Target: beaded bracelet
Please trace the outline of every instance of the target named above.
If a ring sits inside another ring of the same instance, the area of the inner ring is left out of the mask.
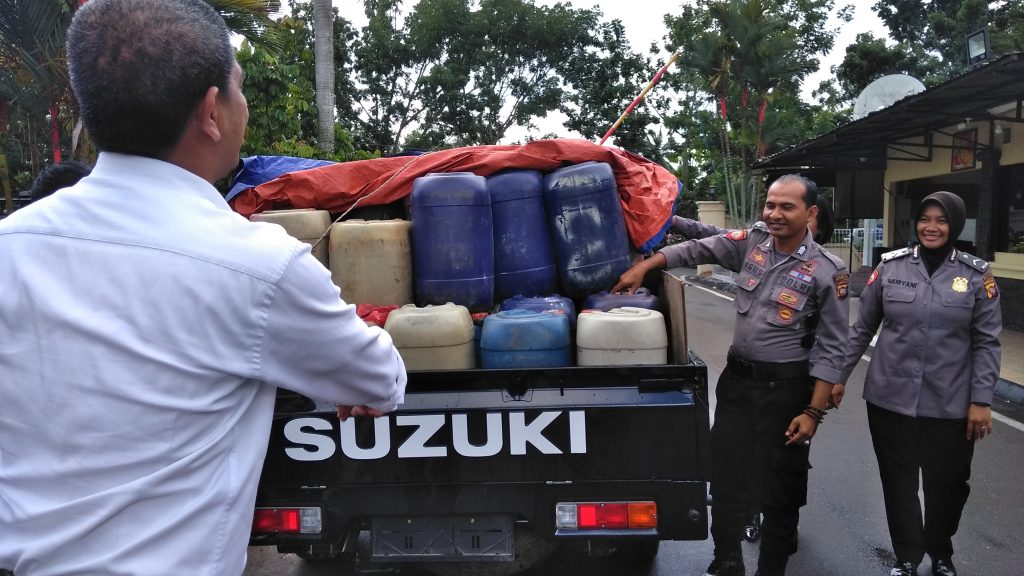
[[[823,420],[825,415],[825,411],[814,407],[808,404],[803,410],[803,414],[807,415],[820,424]]]

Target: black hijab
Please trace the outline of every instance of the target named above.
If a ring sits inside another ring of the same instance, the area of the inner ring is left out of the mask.
[[[924,198],[919,205],[914,217],[915,234],[917,223],[926,207],[930,204],[938,205],[944,212],[949,224],[949,234],[944,245],[935,249],[930,249],[920,245],[920,254],[930,276],[950,254],[956,241],[963,230],[966,222],[966,211],[964,202],[959,196],[951,192],[940,191],[931,194]]]

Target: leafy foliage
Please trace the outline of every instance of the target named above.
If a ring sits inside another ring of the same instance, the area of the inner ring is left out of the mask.
[[[674,87],[687,96],[677,102],[681,109],[666,123],[681,135],[680,140],[686,142],[690,157],[705,159],[713,174],[706,178],[704,186],[715,186],[722,191],[735,223],[749,223],[759,218],[763,186],[750,167],[755,160],[807,137],[815,111],[806,109],[797,96],[803,79],[817,68],[817,56],[831,49],[835,32],[824,25],[832,6],[831,0],[792,1],[780,0],[700,0],[692,5],[684,6],[678,16],[666,16],[670,43],[683,47],[686,58],[682,65],[683,71],[671,80]],[[849,18],[849,10],[841,10],[839,16]],[[708,149],[699,152],[701,143]]]
[[[630,50],[623,25],[619,20],[599,24],[597,31],[598,41],[596,49],[585,51],[570,61],[564,79],[573,89],[573,93],[559,107],[567,118],[565,126],[592,140],[599,140],[608,130],[659,68]],[[661,122],[656,111],[657,103],[667,104],[655,94],[647,96],[646,104],[636,107],[614,134],[616,145],[657,161],[664,161],[664,134],[653,131]]]
[[[357,100],[357,122],[353,129],[359,141],[368,147],[393,152],[410,143],[422,148],[497,143],[512,126],[523,126],[558,109],[564,97],[572,63],[597,44],[591,33],[598,25],[599,11],[573,9],[562,3],[549,7],[538,6],[531,0],[420,0],[404,20],[397,0],[364,0],[368,21],[355,48],[355,71],[361,85]]]
[[[5,197],[5,209],[11,209],[11,193],[14,188],[28,186],[34,177],[44,166],[46,157],[61,158],[60,152],[71,149],[72,131],[77,119],[77,107],[70,89],[65,53],[65,33],[75,11],[80,4],[79,0],[0,0],[0,127],[0,161],[0,166],[7,164],[8,171],[0,173]],[[280,8],[280,0],[207,0],[225,19],[230,28],[266,47],[275,48],[274,22],[269,17]],[[90,146],[83,146],[77,152],[80,158],[89,161]]]
[[[848,47],[843,62],[836,70],[840,96],[850,101],[872,81],[886,74],[905,73],[920,79],[928,86],[933,86],[965,71],[967,67],[966,38],[968,34],[987,28],[994,55],[1024,49],[1024,1],[988,2],[984,0],[888,0],[878,2],[873,6],[895,42],[891,45],[870,34],[859,35],[854,44]]]

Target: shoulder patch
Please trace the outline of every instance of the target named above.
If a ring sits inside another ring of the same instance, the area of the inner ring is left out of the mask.
[[[957,258],[962,262],[981,272],[987,272],[989,265],[989,263],[968,253],[958,251]]]
[[[770,232],[765,222],[761,221],[753,223],[752,229],[761,231],[766,232]]]
[[[748,234],[747,230],[734,230],[725,235],[731,240],[738,241],[746,239]]]
[[[846,299],[849,294],[849,284],[850,274],[847,272],[843,272],[833,277],[833,282],[835,287],[835,291],[837,299],[842,300]]]
[[[866,283],[866,285],[870,285],[877,279],[878,275],[878,270],[877,268],[873,270]]]
[[[819,249],[822,254],[835,266],[837,270],[840,270],[846,268],[845,262],[840,258],[819,245]]]
[[[912,251],[910,247],[906,247],[896,250],[892,251],[882,254],[881,259],[884,262],[909,255]]]
[[[988,270],[983,277],[983,283],[987,298],[990,299],[997,298],[999,294],[998,288],[992,272]]]

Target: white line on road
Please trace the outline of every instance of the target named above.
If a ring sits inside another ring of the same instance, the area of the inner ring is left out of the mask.
[[[1003,415],[993,410],[992,415],[993,419],[1003,423],[1007,425],[1020,431],[1024,432],[1024,424],[1013,419]]]
[[[1024,433],[1024,424],[997,412],[993,410],[992,415],[993,419]],[[734,298],[720,293],[712,289],[697,284],[687,283],[691,287],[696,288],[713,295],[734,302]],[[871,357],[865,354],[861,358],[870,363]],[[871,345],[873,347],[877,339],[877,333],[872,340]]]

